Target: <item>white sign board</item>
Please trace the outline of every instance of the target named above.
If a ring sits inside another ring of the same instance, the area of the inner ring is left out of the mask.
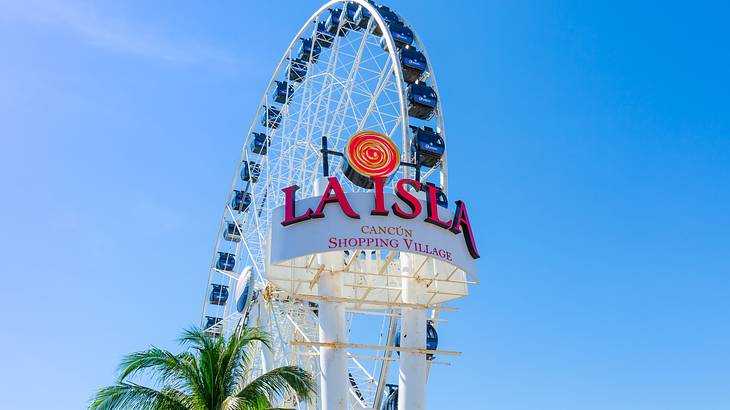
[[[394,250],[425,255],[441,260],[472,274],[476,274],[476,264],[468,250],[462,233],[457,234],[424,221],[426,217],[426,203],[422,201],[422,213],[411,220],[395,216],[392,211],[386,216],[371,215],[370,211],[374,208],[374,193],[347,193],[347,198],[354,211],[360,215],[360,220],[347,217],[337,203],[327,204],[324,210],[326,217],[311,219],[286,226],[281,224],[285,216],[285,209],[283,205],[273,210],[271,227],[270,263],[274,264],[302,256],[338,250],[367,249],[379,249]],[[297,211],[301,213],[309,208],[316,209],[321,197],[311,197],[296,201]],[[385,193],[386,208],[397,201],[402,208],[404,204],[394,195]],[[452,214],[448,209],[438,207],[440,220],[452,220]]]

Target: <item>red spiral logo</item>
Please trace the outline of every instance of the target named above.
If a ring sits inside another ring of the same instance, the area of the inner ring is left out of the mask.
[[[397,169],[400,161],[397,146],[385,135],[372,131],[364,131],[354,135],[348,142],[345,151],[345,156],[348,163],[352,168],[362,175],[372,177],[387,177],[393,174]]]

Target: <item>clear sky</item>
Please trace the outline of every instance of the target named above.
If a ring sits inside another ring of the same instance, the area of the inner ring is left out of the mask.
[[[432,371],[427,392],[429,409],[568,410],[572,409],[717,410],[730,408],[730,35],[728,1],[520,1],[440,2],[389,1],[414,25],[425,42],[438,75],[448,134],[452,194],[467,200],[481,255],[481,282],[439,331],[443,349],[464,351],[463,357]],[[179,330],[198,321],[219,218],[246,129],[278,59],[301,24],[319,5],[319,1],[115,2],[0,0],[0,305],[5,319],[0,344],[3,360],[0,384],[3,409],[80,409],[98,387],[111,382],[120,356],[153,344],[173,349]]]

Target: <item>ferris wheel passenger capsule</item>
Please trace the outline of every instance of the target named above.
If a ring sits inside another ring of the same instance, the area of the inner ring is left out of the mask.
[[[209,329],[214,326],[218,323],[222,321],[222,318],[218,317],[209,316],[205,316],[206,320],[205,329]],[[218,337],[222,334],[221,333],[219,329],[215,329],[217,330],[207,330],[206,332],[209,336],[214,337]]]
[[[238,298],[236,302],[236,308],[239,313],[245,312],[252,303],[256,296],[256,293],[254,288],[255,284],[255,277],[253,274],[251,266],[246,266],[243,270],[236,289],[237,289]],[[238,291],[242,286],[242,290]]]
[[[387,26],[394,23],[400,23],[400,19],[398,15],[388,7],[384,5],[376,6],[378,12],[384,21]],[[377,36],[382,36],[383,33],[377,24],[373,29],[373,34]]]
[[[381,410],[398,410],[398,386],[389,384],[385,386],[389,388],[388,394],[381,407]]]
[[[237,303],[236,308],[238,312],[243,312],[245,309],[248,302],[248,297],[250,292],[250,288],[247,284],[245,288],[238,299]]]
[[[251,203],[251,197],[250,193],[238,190],[234,190],[234,194],[231,203],[231,208],[236,211],[241,212],[245,212],[249,207]]]
[[[426,326],[426,344],[425,348],[428,350],[436,350],[438,347],[438,335],[434,326],[433,325],[433,321],[427,319]],[[400,333],[400,329],[396,334],[395,339],[395,346],[400,348],[401,331]],[[433,360],[434,356],[433,354],[427,353],[427,360]],[[398,351],[399,356],[401,351]]]
[[[240,176],[242,181],[246,182],[250,181],[254,183],[258,181],[259,175],[260,177],[261,168],[260,164],[256,163],[252,161],[243,161],[241,168]]]
[[[334,40],[334,35],[329,32],[327,26],[325,22],[318,22],[317,24],[316,43],[325,48],[330,48]]]
[[[357,15],[355,17],[355,21],[357,21],[358,29],[367,29],[369,23],[372,17],[370,12],[364,7],[360,6],[357,11]]]
[[[414,40],[414,36],[412,30],[406,26],[399,22],[394,22],[389,25],[389,30],[397,48],[399,49],[405,46],[408,46],[412,44]],[[382,48],[387,51],[387,44],[384,37],[380,42]]]
[[[280,125],[281,119],[281,113],[279,109],[275,107],[271,106],[264,106],[263,114],[261,120],[262,125],[269,128],[276,129]]]
[[[408,83],[413,83],[419,80],[427,67],[427,61],[424,55],[413,47],[409,46],[399,49],[399,56],[403,70],[404,80]]]
[[[266,155],[268,151],[268,147],[270,144],[270,140],[265,133],[252,133],[251,143],[250,144],[250,148],[252,152],[261,155]]]
[[[426,350],[436,350],[438,347],[438,335],[432,321],[428,319],[427,324],[427,330],[426,328],[427,337]],[[434,356],[433,354],[427,354],[427,360],[433,360]]]
[[[434,116],[437,103],[438,100],[435,91],[429,86],[420,82],[416,82],[408,85],[408,99],[409,103],[408,108],[408,112],[409,116],[424,120],[429,120]]]
[[[302,43],[300,46],[298,54],[298,59],[305,61],[310,61],[310,58],[312,63],[317,63],[318,59],[321,52],[321,46],[315,42],[310,38],[301,38]]]
[[[326,27],[328,32],[333,35],[344,36],[347,34],[347,29],[345,25],[340,26],[342,11],[339,7],[335,9],[329,9],[329,16],[326,21]],[[338,27],[340,28],[338,32]]]
[[[276,85],[273,93],[272,98],[275,102],[282,104],[286,104],[290,101],[293,96],[294,91],[293,86],[289,85],[286,81],[275,81]]]
[[[427,126],[420,128],[411,125],[412,133],[411,156],[412,162],[416,162],[420,165],[428,168],[432,168],[438,164],[444,153],[445,149],[445,144],[443,138],[431,128]]]
[[[219,252],[219,258],[216,264],[216,269],[223,271],[232,271],[235,266],[235,255],[227,252]]]
[[[339,36],[345,36],[349,29],[359,29],[357,17],[359,17],[358,12],[359,6],[355,3],[347,3],[344,10],[340,8],[331,9],[329,10],[330,14],[326,21],[326,27],[329,33],[338,35]],[[342,20],[344,15],[344,22]]]
[[[289,63],[288,70],[287,68],[288,76],[289,80],[297,82],[301,82],[306,76],[307,72],[307,62],[299,59],[292,59]]]
[[[229,294],[228,286],[219,284],[212,284],[212,289],[210,294],[209,301],[212,304],[221,306],[226,304]]]
[[[362,15],[360,11],[361,7],[357,3],[353,2],[348,2],[345,7],[345,23],[347,26],[347,28],[358,30],[359,28],[359,21]]]
[[[224,239],[230,242],[239,242],[241,239],[241,233],[239,227],[233,222],[228,222],[224,231],[223,235]]]
[[[425,182],[425,185],[436,187],[436,202],[438,206],[440,206],[444,208],[448,208],[448,199],[445,193],[443,192],[442,188],[438,186],[431,182]]]

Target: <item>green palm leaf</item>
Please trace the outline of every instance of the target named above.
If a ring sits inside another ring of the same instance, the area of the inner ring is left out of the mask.
[[[192,328],[184,331],[179,340],[186,351],[176,354],[155,347],[125,356],[120,365],[118,382],[97,392],[88,408],[98,410],[260,410],[271,409],[273,404],[292,396],[300,400],[311,400],[314,394],[314,383],[309,373],[299,367],[289,366],[275,369],[249,382],[248,378],[256,349],[260,344],[270,348],[270,342],[266,334],[255,328],[245,328],[227,339],[220,337],[211,337],[198,328]],[[132,381],[139,377],[149,378],[158,389]]]
[[[186,395],[168,388],[160,391],[134,383],[121,381],[118,384],[101,389],[95,396],[90,406],[91,409],[100,410],[126,409],[131,410],[185,410],[192,409],[189,399]]]
[[[262,398],[266,398],[266,405],[268,406],[278,398],[286,397],[288,395],[293,395],[302,400],[308,400],[312,398],[314,393],[314,382],[310,374],[301,368],[293,366],[285,366],[270,371],[260,376],[249,383],[231,398],[234,401],[242,403],[257,403]],[[247,410],[249,407],[240,407]],[[258,409],[261,407],[251,407]]]

